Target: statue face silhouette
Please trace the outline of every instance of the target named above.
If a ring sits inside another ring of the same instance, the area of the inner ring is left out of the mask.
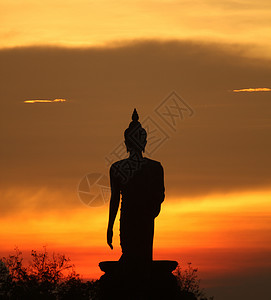
[[[146,141],[140,143],[140,145],[135,145],[135,144],[130,142],[126,140],[124,141],[126,146],[127,152],[145,152],[145,147],[147,143],[147,140],[144,140]]]
[[[140,153],[145,151],[145,147],[147,142],[147,134],[146,130],[142,127],[140,122],[138,121],[139,117],[135,108],[132,117],[132,122],[130,122],[129,127],[125,130],[124,135],[125,143],[127,150],[127,152],[133,152]]]

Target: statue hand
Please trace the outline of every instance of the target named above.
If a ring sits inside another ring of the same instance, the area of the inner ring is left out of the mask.
[[[159,214],[161,209],[161,205],[157,205],[154,211],[154,218],[156,218]]]
[[[113,234],[113,230],[109,228],[108,227],[107,234],[107,243],[111,249],[112,251],[113,249],[112,240]]]

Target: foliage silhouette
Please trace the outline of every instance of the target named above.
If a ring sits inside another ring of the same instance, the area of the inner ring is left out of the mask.
[[[31,252],[31,261],[28,266],[24,266],[22,252],[15,248],[15,254],[0,258],[0,300],[30,300],[34,299],[49,300],[69,300],[73,299],[82,300],[99,300],[100,290],[100,284],[99,280],[83,281],[79,274],[75,272],[74,266],[71,262],[64,254],[54,254],[50,255],[44,246],[44,250],[40,252],[33,250]],[[197,269],[192,267],[190,262],[185,270],[178,266],[174,273],[176,277],[180,291],[180,300],[192,299],[201,300],[213,300],[213,297],[207,298],[203,289],[200,288],[200,281],[197,275]]]
[[[188,295],[194,295],[194,297],[198,300],[212,300],[215,298],[213,297],[207,298],[205,294],[205,290],[201,288],[200,287],[200,280],[198,277],[197,273],[198,269],[197,268],[193,268],[191,263],[188,263],[188,267],[186,269],[182,269],[179,264],[176,269],[173,273],[175,276],[177,280],[179,288],[181,292],[181,295],[187,294]]]
[[[50,256],[45,247],[43,252],[38,252],[32,249],[31,256],[32,260],[27,268],[23,264],[22,252],[17,248],[15,248],[15,254],[0,259],[0,299],[18,300],[35,299],[48,299],[65,300],[71,299],[94,300],[98,299],[95,295],[97,292],[98,281],[93,281],[83,282],[79,275],[75,272],[74,267],[70,262],[70,259],[63,254],[56,254],[54,253]]]

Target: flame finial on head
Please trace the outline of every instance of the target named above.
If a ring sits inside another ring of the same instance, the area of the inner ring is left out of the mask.
[[[132,119],[135,123],[136,122],[140,119],[139,118],[138,114],[135,107],[132,115]]]
[[[147,134],[146,129],[142,128],[141,123],[137,120],[139,120],[139,116],[135,107],[132,114],[132,120],[127,128],[124,133],[125,141],[128,150],[129,149],[133,149],[137,151],[144,151],[144,150],[146,143]]]

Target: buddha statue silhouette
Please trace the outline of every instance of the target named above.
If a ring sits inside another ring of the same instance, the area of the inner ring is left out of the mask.
[[[138,120],[139,118],[135,108],[132,115],[132,121],[124,132],[125,144],[130,157],[113,163],[110,168],[110,177],[111,193],[109,219],[107,233],[107,242],[111,249],[113,249],[112,243],[113,231],[113,227],[118,210],[120,201],[120,195],[122,195],[120,219],[120,242],[122,251],[122,255],[119,261],[125,264],[134,263],[147,264],[152,262],[154,227],[154,219],[159,215],[161,206],[165,196],[164,179],[163,167],[160,163],[143,156],[142,152],[144,152],[147,141],[147,133]]]

